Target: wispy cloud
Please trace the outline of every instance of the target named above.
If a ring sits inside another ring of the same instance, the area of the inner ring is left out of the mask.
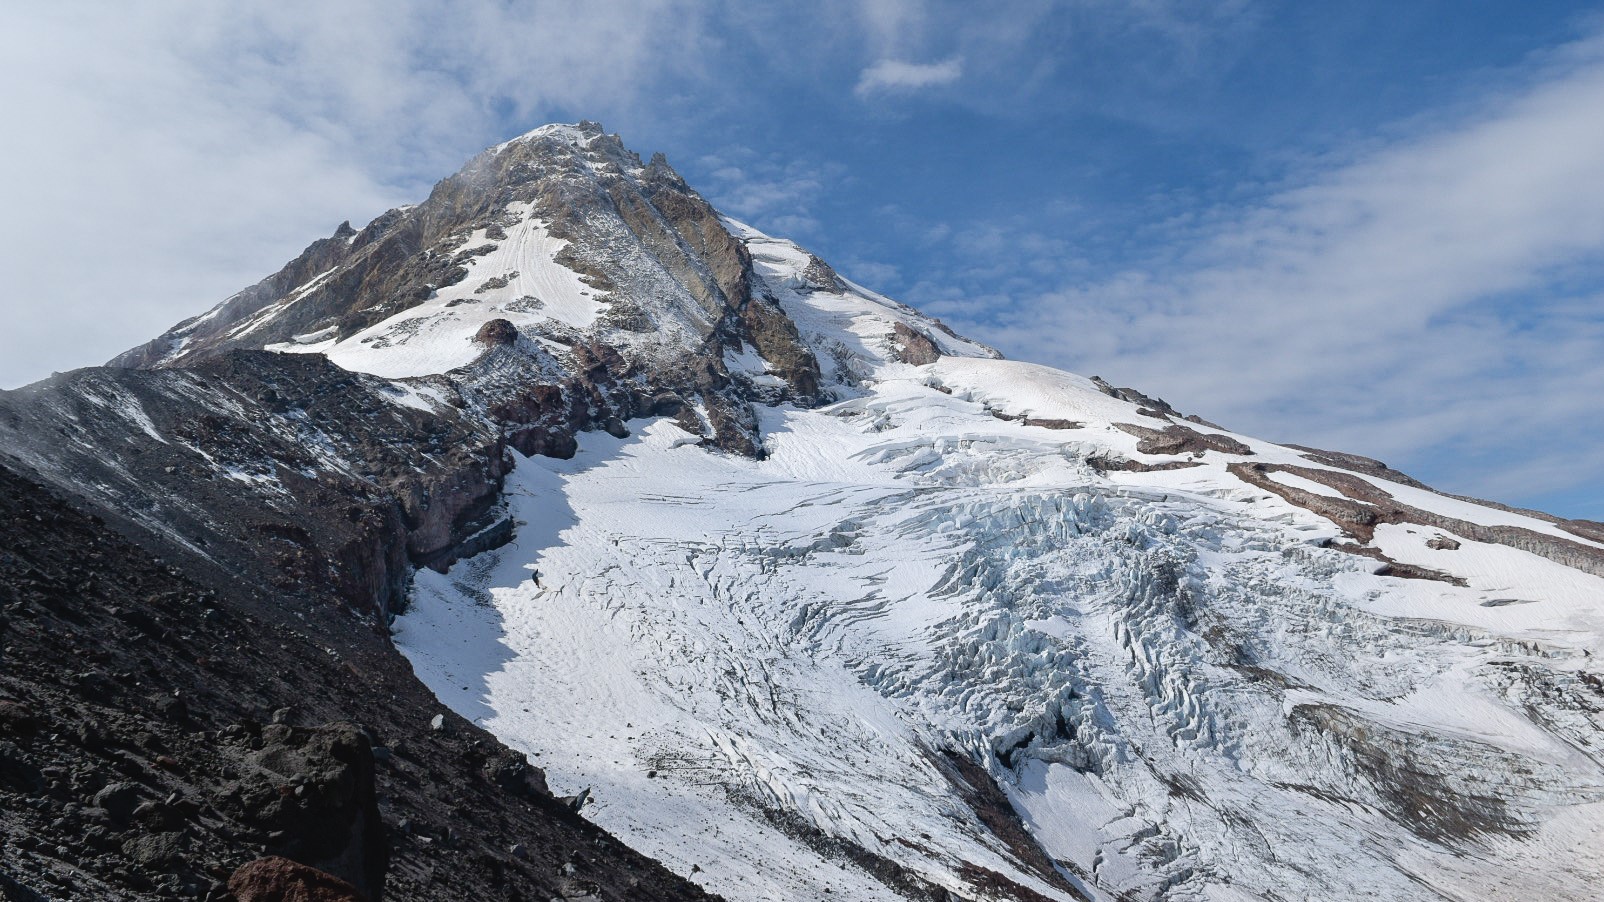
[[[840,165],[814,163],[797,159],[763,155],[745,146],[733,145],[695,160],[691,168],[701,191],[721,210],[766,231],[785,236],[806,236],[816,231],[819,225],[812,208],[828,183],[840,177]]]
[[[1604,291],[1595,278],[1604,254],[1604,81],[1604,39],[1580,43],[1540,61],[1519,86],[1489,95],[1458,116],[1310,171],[1256,206],[1213,210],[1196,224],[1180,228],[1151,265],[1089,282],[1070,272],[1025,278],[982,305],[932,298],[945,314],[1017,354],[1143,386],[1246,431],[1415,461],[1438,460],[1439,473],[1469,489],[1506,492],[1511,485],[1604,484],[1604,461],[1578,452],[1599,445],[1597,420],[1604,389]],[[1051,238],[1024,230],[998,236],[970,229],[971,256],[991,267],[1018,248],[1012,273],[1042,259],[1029,243],[1051,251]],[[1530,470],[1518,481],[1471,475],[1477,466],[1499,457]],[[1578,449],[1571,469],[1552,466],[1555,447]]]
[[[854,91],[861,97],[884,92],[911,91],[950,84],[958,80],[963,72],[962,58],[954,57],[937,63],[916,63],[887,59],[881,60],[863,70]]]

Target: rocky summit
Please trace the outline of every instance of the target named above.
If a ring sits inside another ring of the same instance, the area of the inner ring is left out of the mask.
[[[318,240],[277,273],[108,363],[0,394],[0,880],[3,899],[1215,900],[1596,898],[1604,865],[1604,526],[1441,493],[1372,459],[1243,436],[1135,389],[1012,360],[846,278],[806,250],[721,215],[659,156],[644,161],[595,123],[546,126],[481,153],[419,203]]]

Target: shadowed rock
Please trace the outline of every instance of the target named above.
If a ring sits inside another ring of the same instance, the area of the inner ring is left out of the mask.
[[[339,876],[368,897],[376,900],[382,893],[389,852],[374,790],[375,765],[368,736],[351,724],[339,724],[313,729],[274,724],[261,729],[261,748],[247,758],[249,770],[223,796],[243,822],[256,825],[271,837],[268,850]]]

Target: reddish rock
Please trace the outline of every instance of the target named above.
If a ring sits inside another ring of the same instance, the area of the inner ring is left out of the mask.
[[[940,349],[929,336],[898,321],[894,326],[892,345],[896,358],[904,363],[917,366],[933,363],[941,357]]]
[[[1057,430],[1067,430],[1083,428],[1084,424],[1080,422],[1056,418],[1038,418],[1026,417],[1023,421],[1025,425]]]
[[[1239,455],[1250,455],[1254,453],[1249,446],[1228,436],[1212,433],[1202,433],[1180,424],[1173,424],[1161,430],[1157,430],[1129,423],[1113,423],[1114,427],[1140,438],[1137,449],[1141,454],[1174,455],[1211,451]]]
[[[247,863],[235,871],[228,881],[229,896],[237,902],[369,902],[352,885],[330,874],[285,858],[269,856]]]
[[[475,341],[488,346],[509,345],[514,344],[519,336],[517,328],[508,320],[499,318],[487,321],[480,328],[475,336]]]

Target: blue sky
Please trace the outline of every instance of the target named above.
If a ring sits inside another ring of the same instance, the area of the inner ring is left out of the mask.
[[[0,217],[10,288],[0,351],[0,386],[99,361],[265,275],[344,218],[359,223],[392,205],[415,200],[477,150],[544,122],[597,118],[644,155],[658,149],[725,212],[809,246],[856,280],[928,310],[1009,354],[1132,385],[1243,432],[1379,456],[1441,488],[1604,520],[1604,19],[1589,4],[1552,2],[1078,2],[769,4],[624,0],[616,2],[291,2],[269,3],[42,4],[11,14],[0,44],[0,95],[10,131],[0,151],[12,179]]]

